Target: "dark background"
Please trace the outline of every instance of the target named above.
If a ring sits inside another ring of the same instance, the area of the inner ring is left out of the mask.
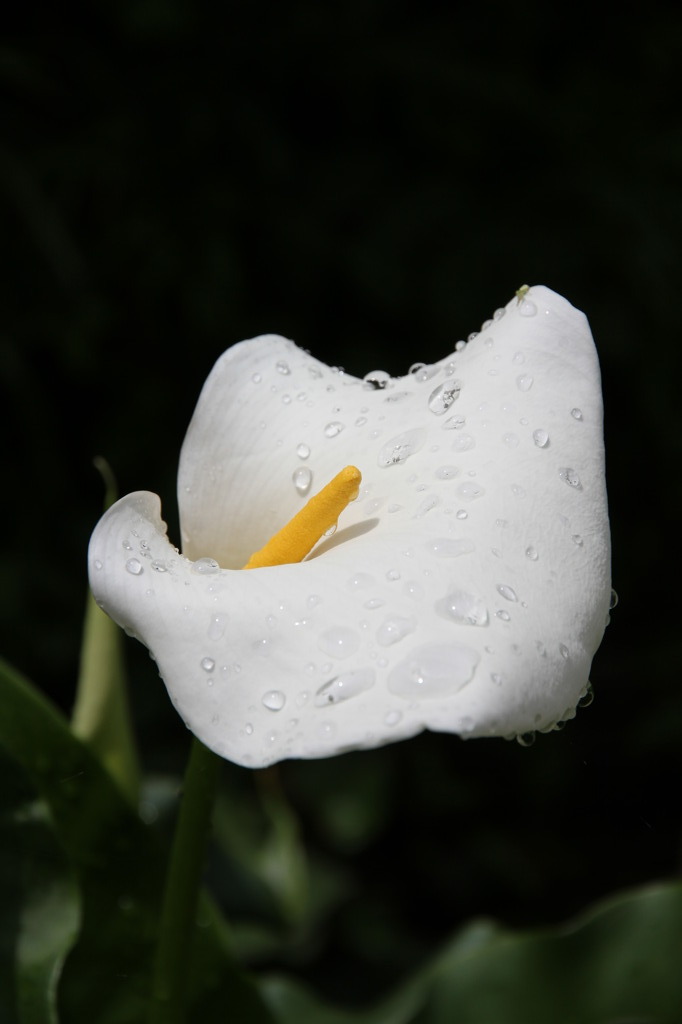
[[[679,591],[682,135],[679,101],[682,17],[671,5],[623,5],[611,19],[573,8],[563,16],[533,1],[516,7],[350,0],[342,5],[301,2],[215,6],[187,0],[100,2],[25,7],[0,36],[0,338],[4,522],[0,563],[1,652],[67,710],[73,698],[86,584],[85,551],[103,496],[91,458],[103,454],[115,469],[121,491],[156,490],[176,539],[175,478],[179,448],[202,382],[217,356],[234,341],[268,331],[285,334],[322,359],[360,376],[376,367],[403,374],[412,362],[440,359],[525,283],[546,283],[588,313],[602,362],[617,609],[592,671],[597,700],[560,734],[540,737],[533,747],[428,735],[382,750],[318,763],[284,764],[277,777],[298,817],[310,857],[330,866],[338,887],[322,926],[290,949],[289,959],[330,993],[357,999],[397,980],[467,918],[482,912],[518,926],[565,920],[603,895],[680,872],[680,809],[681,742]],[[135,721],[147,770],[180,774],[189,742],[144,651],[129,642]],[[225,786],[248,797],[263,784],[245,770],[225,766]],[[224,898],[233,919],[258,914],[227,882]]]

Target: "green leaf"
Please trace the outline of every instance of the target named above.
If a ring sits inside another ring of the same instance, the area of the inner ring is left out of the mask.
[[[79,884],[84,906],[80,936],[64,965],[59,990],[59,1024],[114,1024],[145,1019],[167,858],[154,831],[140,820],[111,777],[88,748],[71,733],[63,717],[16,672],[0,660],[0,749],[21,768],[49,811],[56,835]],[[203,1024],[224,1024],[226,1005],[240,1006],[244,1021],[268,1023],[271,1019],[253,985],[234,962],[217,913],[205,897],[194,928],[191,954],[188,1019],[201,1019]]]

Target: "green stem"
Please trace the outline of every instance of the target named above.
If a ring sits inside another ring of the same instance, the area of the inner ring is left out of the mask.
[[[185,1020],[186,983],[190,949],[196,926],[196,911],[217,782],[219,758],[195,738],[192,744],[165,885],[152,987],[149,1024],[182,1024]]]

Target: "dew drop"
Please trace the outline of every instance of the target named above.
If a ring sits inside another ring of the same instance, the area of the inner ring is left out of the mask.
[[[440,503],[440,498],[436,495],[430,495],[421,502],[413,518],[419,519],[422,518],[430,511]]]
[[[212,658],[208,657],[204,657],[201,661],[201,667],[204,671],[208,673],[213,672],[215,666],[215,662]]]
[[[583,420],[583,414],[580,408],[575,407],[571,409],[571,415],[575,420],[579,421]]]
[[[583,695],[579,698],[577,706],[580,708],[584,708],[590,706],[594,700],[594,691],[591,683],[588,681],[587,687]]]
[[[386,388],[391,379],[390,374],[382,370],[374,370],[376,371],[371,371],[364,376],[363,381],[368,389],[378,390]]]
[[[518,351],[513,354],[512,361],[515,364],[523,364],[525,361],[525,356],[523,352]]]
[[[431,412],[439,416],[447,412],[460,395],[462,386],[461,381],[455,380],[451,380],[441,384],[433,390],[428,400],[428,406]]]
[[[485,492],[481,486],[471,481],[467,481],[459,485],[457,489],[458,496],[466,500],[475,500],[481,497]]]
[[[582,536],[578,534],[573,534],[572,539],[573,543],[577,546],[582,547],[584,542]]]
[[[464,509],[459,509],[456,513],[456,518],[460,520],[463,520],[468,518],[468,512]]]
[[[297,446],[296,451],[297,456],[302,460],[305,460],[309,458],[311,451],[310,447],[303,443],[302,443]]]
[[[364,607],[369,610],[375,610],[379,608],[384,606],[385,602],[379,598],[368,599],[364,604]]]
[[[498,610],[495,616],[503,621],[510,621],[510,614],[505,610]]]
[[[390,727],[394,727],[401,721],[402,717],[402,712],[394,710],[387,713],[384,719],[385,724]]]
[[[277,372],[283,375],[289,375],[291,371],[287,362],[283,360],[281,360],[276,363],[276,368]]]
[[[480,657],[476,651],[466,646],[453,644],[429,644],[416,648],[407,658],[392,669],[388,677],[388,689],[393,693],[406,699],[423,698],[439,698],[453,695],[463,688],[472,679]]]
[[[97,570],[101,570],[103,566],[103,563],[99,560],[95,560],[94,565],[95,569]]]
[[[325,707],[332,704],[337,704],[357,696],[373,687],[375,680],[375,670],[369,667],[341,673],[324,684],[316,691],[314,701],[316,707]]]
[[[473,552],[476,549],[474,543],[468,539],[460,539],[440,537],[430,541],[427,546],[430,551],[435,555],[441,558],[452,558]]]
[[[506,311],[505,307],[500,307],[495,310],[493,314],[493,321],[497,322],[505,315]]]
[[[223,636],[227,622],[227,616],[221,614],[217,614],[211,617],[211,618],[208,630],[208,637],[212,640],[218,640]]]
[[[498,592],[502,597],[511,602],[515,602],[518,600],[517,595],[513,588],[505,584],[498,584],[496,588]]]
[[[567,467],[559,469],[559,476],[569,486],[577,490],[582,490],[582,484],[578,475],[572,468]]]
[[[271,690],[264,694],[261,699],[264,706],[271,711],[280,711],[285,706],[286,700],[284,693],[278,690]]]
[[[619,597],[615,589],[612,589],[610,594],[609,611],[615,609],[619,602]]]
[[[396,581],[400,579],[400,571],[393,569],[386,572],[385,577],[389,582]]]
[[[416,619],[397,616],[392,616],[385,621],[378,629],[376,635],[376,639],[379,645],[385,647],[395,644],[414,631],[416,627]]]
[[[517,743],[523,747],[530,747],[535,742],[536,736],[535,732],[531,731],[516,736]]]
[[[519,443],[519,439],[517,435],[513,433],[505,433],[502,439],[505,445],[510,448],[514,448],[518,447]]]
[[[202,575],[209,575],[217,573],[221,570],[219,564],[215,559],[204,557],[195,561],[192,565],[192,571]]]
[[[309,493],[312,483],[312,471],[307,467],[300,467],[293,472],[292,479],[297,493],[303,496]]]
[[[488,611],[482,600],[463,590],[453,590],[443,599],[435,604],[439,614],[462,625],[485,626],[488,622]]]
[[[461,452],[469,450],[475,447],[475,440],[473,436],[467,433],[465,433],[456,438],[451,447],[453,451]]]
[[[531,388],[533,384],[533,376],[526,374],[522,374],[517,377],[516,381],[517,387],[520,391],[524,392],[528,392]]]
[[[445,465],[438,468],[435,472],[435,476],[436,478],[445,480],[453,478],[459,474],[459,468],[452,465]]]
[[[355,653],[360,645],[360,635],[348,627],[338,626],[329,629],[322,633],[319,639],[319,647],[327,654],[339,659],[345,658]]]
[[[533,431],[533,439],[536,446],[545,449],[549,444],[549,435],[547,431],[543,429],[537,429]]]
[[[151,568],[155,571],[159,573],[164,573],[168,571],[168,565],[162,560],[156,559],[151,562]]]
[[[126,563],[126,569],[130,574],[135,575],[140,575],[144,571],[141,563],[138,559],[134,558],[130,558]]]
[[[563,643],[559,645],[559,650],[562,657],[567,661],[569,657],[569,648]]]
[[[525,554],[528,559],[532,561],[538,561],[538,553],[534,546],[530,546],[526,548]]]
[[[338,421],[332,421],[327,424],[324,429],[324,433],[327,438],[332,438],[339,435],[345,428],[344,424]]]
[[[427,431],[423,428],[414,428],[394,437],[383,445],[378,454],[378,464],[382,468],[403,464],[407,459],[422,448],[427,438]]]
[[[498,673],[491,673],[491,679],[494,684],[498,686],[501,686],[503,682],[503,676]]]
[[[519,315],[526,317],[531,317],[536,315],[537,311],[537,307],[534,302],[528,299],[524,299],[519,308]]]

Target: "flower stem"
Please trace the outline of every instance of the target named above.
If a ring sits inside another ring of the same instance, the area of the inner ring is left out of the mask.
[[[195,738],[192,743],[165,885],[152,985],[149,1024],[183,1024],[185,1017],[186,986],[190,947],[195,930],[197,904],[217,782],[219,758]]]

